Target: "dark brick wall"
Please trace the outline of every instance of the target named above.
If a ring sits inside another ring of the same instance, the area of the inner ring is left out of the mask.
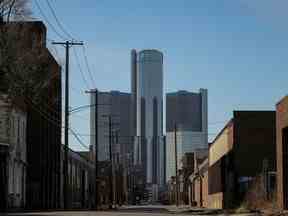
[[[263,160],[268,158],[270,170],[276,171],[276,122],[276,115],[275,111],[234,111],[234,136],[233,151],[235,152],[234,157],[235,171],[238,176],[255,176],[261,173],[263,166]]]
[[[27,209],[51,209],[60,207],[61,187],[60,179],[61,175],[61,164],[60,160],[61,150],[61,68],[45,46],[39,48],[46,52],[47,56],[46,60],[47,70],[38,72],[44,77],[50,77],[50,78],[45,89],[41,89],[41,98],[35,103],[28,99],[27,110],[27,193]],[[36,33],[46,35],[45,28],[42,28]]]

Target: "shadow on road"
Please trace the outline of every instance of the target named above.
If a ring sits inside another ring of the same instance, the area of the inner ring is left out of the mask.
[[[146,207],[138,208],[140,207],[135,207],[135,208],[119,209],[118,208],[117,212],[128,213],[166,213],[166,214],[170,213],[167,209],[163,208],[152,208]]]

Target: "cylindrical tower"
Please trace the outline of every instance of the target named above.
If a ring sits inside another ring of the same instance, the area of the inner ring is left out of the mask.
[[[146,181],[146,184],[151,185],[162,185],[164,178],[164,157],[163,130],[163,88],[163,54],[157,50],[152,49],[150,50],[143,50],[138,53],[137,58],[137,84],[136,82],[137,90],[137,136],[141,138],[141,160],[144,165]]]

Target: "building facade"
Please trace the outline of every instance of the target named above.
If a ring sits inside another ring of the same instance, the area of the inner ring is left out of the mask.
[[[94,165],[91,160],[87,157],[83,156],[83,154],[74,151],[70,149],[68,151],[68,198],[67,202],[68,208],[75,209],[89,209],[92,205],[91,203],[94,199],[95,194],[93,194],[93,184],[95,184],[95,169]],[[64,160],[64,146],[62,146],[61,158],[62,164]],[[63,175],[60,181],[63,182]]]
[[[208,187],[208,208],[232,208],[241,204],[257,176],[263,175],[269,177],[267,174],[276,170],[276,166],[275,162],[276,158],[276,146],[275,111],[234,111],[233,117],[216,137],[209,148]],[[266,183],[265,189],[265,193],[271,191]],[[276,185],[271,185],[272,188]]]
[[[95,151],[95,127],[97,122],[98,138],[98,161],[103,163],[111,160],[110,159],[109,134],[111,130],[111,152],[113,164],[113,179],[117,179],[122,182],[122,193],[116,197],[121,197],[121,203],[128,201],[129,191],[132,191],[130,183],[131,174],[131,164],[133,160],[133,146],[134,140],[133,131],[131,125],[132,121],[131,110],[132,109],[131,102],[131,94],[117,91],[104,92],[98,91],[97,120],[96,119],[95,94],[91,94],[91,108],[90,117],[91,125],[90,124],[91,132],[91,145],[94,153]],[[109,125],[109,117],[111,117],[111,129]]]
[[[188,190],[189,198],[189,205],[193,206],[202,207],[208,207],[208,160],[208,156],[204,161],[200,160],[196,165],[194,172],[189,176],[189,182],[190,182]]]
[[[119,161],[124,162],[124,158],[132,157],[133,143],[133,137],[130,126],[131,122],[131,94],[117,91],[104,92],[98,91],[98,106],[97,115],[98,123],[97,121],[98,129],[98,161],[105,161],[110,160],[109,155],[109,116],[111,116],[112,123],[111,128],[113,144],[113,148],[112,151],[115,157],[119,159]],[[95,94],[91,94],[91,113],[90,111],[91,118],[90,127],[92,135],[95,135]],[[95,144],[95,136],[91,136],[91,145],[94,150]]]
[[[0,209],[13,208],[15,209],[24,208],[26,204],[26,173],[27,169],[26,148],[26,132],[27,116],[25,107],[14,104],[11,103],[6,95],[2,94],[0,98],[0,152],[1,156],[0,163],[0,180],[1,182],[0,187],[1,194]]]
[[[18,174],[14,177],[14,181],[10,186],[11,194],[11,202],[19,206],[19,202],[23,203],[20,193],[25,193],[25,207],[29,209],[50,209],[59,207],[61,198],[60,184],[60,180],[61,128],[61,69],[59,65],[46,47],[46,27],[41,21],[32,21],[30,22],[12,22],[1,26],[11,34],[9,39],[13,41],[9,44],[9,48],[13,49],[13,57],[17,59],[19,58],[23,61],[17,62],[23,75],[27,75],[24,79],[28,77],[30,82],[23,82],[22,78],[13,80],[14,83],[18,88],[16,93],[9,95],[12,98],[23,96],[22,100],[25,105],[26,124],[25,126],[26,152],[23,150],[26,156],[19,155],[20,150],[16,148],[10,165],[14,164],[14,170],[10,171],[11,174],[17,170]],[[4,83],[1,76],[1,91],[5,91],[5,86],[11,86],[9,82]],[[20,180],[22,174],[27,176],[20,181],[25,183],[26,188],[20,186],[16,181]],[[23,159],[27,165],[25,169],[19,165]],[[13,184],[18,184],[18,188],[14,188]],[[15,66],[14,68],[15,72],[19,72]],[[28,84],[33,82],[33,86]],[[19,163],[18,165],[15,160]]]
[[[200,89],[199,93],[196,93],[184,91],[180,91],[173,93],[168,93],[166,96],[166,182],[172,177],[170,176],[175,176],[175,127],[176,125],[177,152],[178,164],[178,168],[181,169],[181,160],[185,153],[193,152],[199,149],[203,149],[208,148],[208,120],[207,89]]]
[[[27,159],[28,167],[27,172],[26,209],[51,209],[61,207],[61,200],[62,196],[61,185],[61,147],[62,115],[61,70],[60,66],[50,52],[46,47],[46,36],[47,30],[43,22],[35,22],[28,22],[24,24],[29,31],[28,38],[31,40],[25,45],[33,47],[45,56],[38,74],[42,79],[47,77],[47,82],[37,94],[37,100],[29,98],[25,101],[27,105]]]
[[[288,96],[285,96],[276,106],[276,131],[277,129],[276,135],[277,139],[276,143],[277,147],[276,146],[277,156],[277,203],[279,208],[284,209],[288,209],[288,164],[287,166],[288,158],[287,154],[288,152],[288,147],[287,149],[288,143]]]
[[[143,181],[148,192],[148,196],[150,200],[158,200],[158,193],[164,185],[165,180],[164,173],[165,164],[164,163],[164,150],[163,127],[163,54],[157,50],[151,50],[143,50],[137,53],[134,49],[131,53],[131,77],[132,107],[136,108],[136,136],[134,150],[134,163],[143,173],[144,179]]]

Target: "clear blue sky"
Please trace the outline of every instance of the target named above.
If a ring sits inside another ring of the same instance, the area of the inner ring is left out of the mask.
[[[224,126],[224,122],[231,118],[233,110],[244,110],[257,109],[266,110],[274,109],[276,102],[288,92],[288,63],[287,59],[288,49],[287,11],[288,1],[282,0],[240,0],[236,1],[226,0],[203,0],[199,1],[183,0],[147,0],[143,1],[127,0],[95,0],[91,1],[75,0],[49,0],[54,7],[58,17],[66,29],[75,37],[85,42],[88,56],[96,83],[92,87],[96,87],[102,90],[111,90],[130,91],[130,49],[156,48],[164,52],[164,74],[165,92],[180,90],[196,91],[200,88],[207,88],[209,97],[209,127],[210,139]],[[75,107],[89,103],[89,98],[83,92],[87,89],[75,64],[75,60],[71,54],[71,84],[74,89],[71,93],[71,106]],[[72,117],[72,127],[79,133],[89,134],[89,109]],[[38,0],[50,22],[60,31],[48,8],[45,0]],[[33,17],[44,20],[33,2]],[[81,50],[77,48],[86,77],[88,77]],[[47,25],[49,38],[59,40],[51,28]],[[57,46],[60,62],[64,62],[63,48]],[[71,136],[71,147],[75,149],[81,149],[76,141]],[[84,142],[89,144],[89,137],[83,137]]]

